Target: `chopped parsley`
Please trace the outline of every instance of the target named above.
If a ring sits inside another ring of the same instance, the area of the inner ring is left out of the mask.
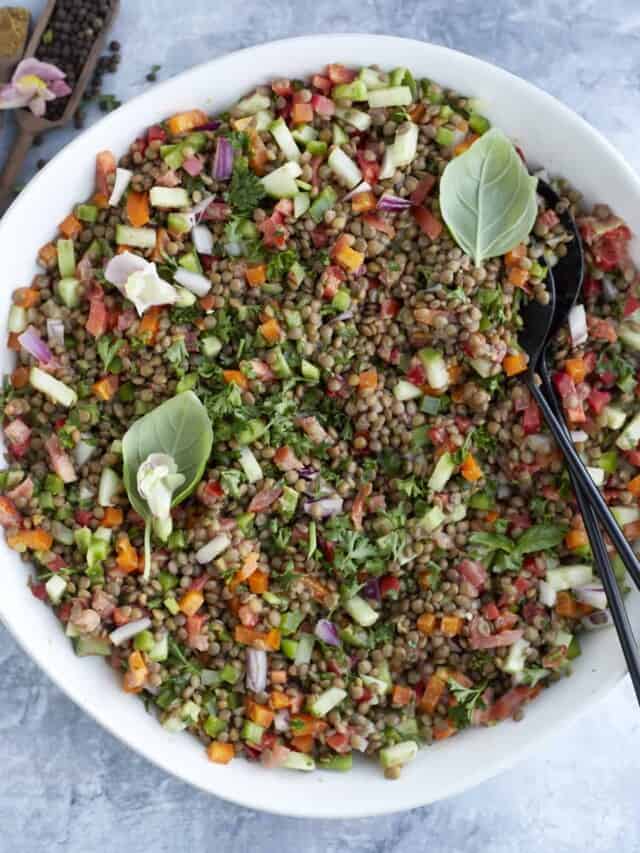
[[[471,723],[474,710],[479,709],[484,709],[486,706],[481,697],[487,686],[486,682],[479,687],[464,687],[452,677],[448,679],[447,685],[450,691],[457,701],[457,705],[453,706],[449,711],[449,718],[455,725],[459,729],[465,728]]]
[[[121,361],[117,356],[120,349],[124,346],[125,342],[122,338],[114,340],[108,335],[104,335],[97,341],[97,352],[103,364],[105,372],[118,372],[122,365]]]
[[[236,157],[234,163],[228,195],[228,200],[236,214],[248,218],[266,195],[262,182],[249,168],[247,159],[243,157]]]

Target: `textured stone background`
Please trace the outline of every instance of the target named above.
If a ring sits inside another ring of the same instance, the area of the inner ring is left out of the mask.
[[[0,627],[0,853],[110,853],[125,850],[159,853],[256,850],[265,853],[347,853],[428,850],[432,853],[513,853],[640,852],[638,773],[640,766],[640,727],[630,683],[620,685],[605,702],[548,744],[538,757],[460,797],[400,816],[347,822],[308,822],[253,813],[201,794],[155,769],[100,729],[55,688]],[[124,100],[146,88],[145,75],[153,63],[162,64],[161,79],[208,58],[258,42],[302,33],[363,31],[411,36],[448,45],[492,61],[532,81],[563,100],[599,127],[639,169],[640,151],[635,132],[640,125],[640,10],[638,0],[455,0],[223,0],[125,0],[114,36],[123,44],[123,63],[117,75],[106,77],[105,90]],[[29,166],[60,149],[70,134],[56,132],[33,154]],[[0,145],[3,158],[10,133],[5,127]],[[26,3],[37,14],[44,1]]]

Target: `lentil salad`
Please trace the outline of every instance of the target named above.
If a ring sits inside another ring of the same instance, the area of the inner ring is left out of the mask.
[[[45,272],[15,294],[10,341],[20,360],[4,399],[9,462],[1,514],[9,543],[36,564],[33,593],[51,600],[79,654],[103,654],[122,675],[125,690],[145,696],[169,731],[188,728],[203,740],[214,762],[242,755],[275,767],[349,769],[353,750],[377,755],[391,778],[422,744],[522,713],[523,704],[564,673],[578,650],[577,631],[607,619],[561,463],[524,388],[505,379],[523,367],[516,340],[520,299],[544,296],[544,266],[563,252],[566,239],[555,212],[540,209],[532,235],[504,256],[475,265],[456,245],[439,215],[438,184],[443,170],[489,128],[471,102],[424,80],[417,88],[404,68],[391,74],[332,66],[307,82],[276,81],[213,120],[196,109],[147,130],[118,164],[108,151],[98,156],[96,193],[60,225],[61,238],[39,252]],[[581,219],[591,265],[586,291],[588,342],[559,338],[556,382],[589,464],[599,471],[630,537],[635,539],[634,431],[621,430],[632,410],[635,381],[635,273],[626,255],[629,231],[603,207]],[[213,447],[202,479],[173,512],[166,541],[154,535],[148,567],[145,562],[145,524],[122,484],[124,436],[138,419],[194,392],[213,429]],[[128,289],[132,269],[150,275],[131,255],[156,265],[157,277],[173,289],[173,303],[142,305],[147,290]],[[409,89],[409,102],[365,108],[348,88],[363,79],[373,92],[372,74],[384,82],[377,90]],[[295,197],[274,200],[264,179],[293,161],[285,125],[299,154]],[[385,177],[385,155],[407,122],[419,128],[414,156]],[[337,149],[358,169],[357,192],[345,198],[345,172],[329,162]],[[576,210],[578,195],[558,183],[563,205]],[[124,283],[108,268],[117,259],[128,273]],[[617,300],[626,295],[625,320],[615,315]]]

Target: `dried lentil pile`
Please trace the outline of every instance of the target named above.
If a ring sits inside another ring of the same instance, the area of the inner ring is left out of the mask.
[[[419,744],[450,737],[465,727],[521,717],[523,704],[570,670],[580,629],[607,621],[604,605],[580,596],[591,561],[562,463],[524,386],[508,380],[504,368],[517,358],[518,305],[526,297],[545,298],[544,269],[567,250],[557,212],[542,208],[530,239],[504,257],[474,267],[443,226],[438,209],[438,175],[489,126],[464,97],[401,71],[393,75],[411,90],[411,104],[380,109],[354,104],[367,120],[349,113],[354,73],[336,64],[308,81],[275,81],[214,120],[195,109],[142,132],[118,164],[133,174],[121,200],[108,206],[117,172],[111,153],[98,154],[96,193],[61,224],[59,238],[39,251],[42,273],[15,293],[10,340],[18,359],[3,400],[8,461],[0,517],[10,545],[34,565],[33,594],[51,599],[79,654],[104,654],[130,692],[140,693],[171,732],[187,728],[203,741],[211,760],[225,763],[235,755],[296,769],[349,769],[354,751],[380,756],[386,774],[394,779]],[[576,348],[560,334],[556,380],[577,441],[634,540],[637,536],[640,453],[623,425],[633,414],[638,364],[634,347],[637,277],[625,251],[631,234],[604,206],[587,215],[578,210],[578,196],[560,182],[561,207],[580,215],[590,268],[585,291],[589,338]],[[213,452],[196,493],[173,511],[173,531],[165,544],[154,540],[150,577],[142,576],[143,527],[123,489],[96,503],[105,467],[121,474],[121,438],[135,419],[188,388],[205,404],[215,432]],[[182,291],[178,305],[151,308],[141,317],[105,276],[105,263],[114,253],[128,250],[155,262],[160,275],[171,284],[181,268],[208,282],[205,296]],[[269,199],[260,180],[287,162],[269,127],[277,114],[298,131],[300,199]],[[27,324],[46,340],[55,359],[45,369],[78,395],[68,409],[32,387],[35,360],[22,343]],[[410,163],[385,175],[385,154],[408,121],[419,127],[418,144]],[[326,156],[338,145],[368,185],[350,198]],[[448,371],[445,389],[428,385],[424,349],[436,350]],[[180,210],[149,205],[158,187],[187,192]],[[146,627],[123,641],[113,631],[143,619]],[[234,153],[231,175],[217,161],[230,145]],[[384,194],[413,204],[385,211]],[[71,244],[75,272],[59,272]]]

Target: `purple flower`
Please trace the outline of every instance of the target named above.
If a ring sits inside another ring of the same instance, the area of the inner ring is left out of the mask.
[[[71,93],[71,89],[65,81],[65,74],[54,65],[42,62],[34,58],[30,58],[21,61],[16,68],[12,77],[11,82],[0,89],[0,109],[14,109],[28,106],[35,116],[44,116],[47,102],[59,97],[63,97]]]

